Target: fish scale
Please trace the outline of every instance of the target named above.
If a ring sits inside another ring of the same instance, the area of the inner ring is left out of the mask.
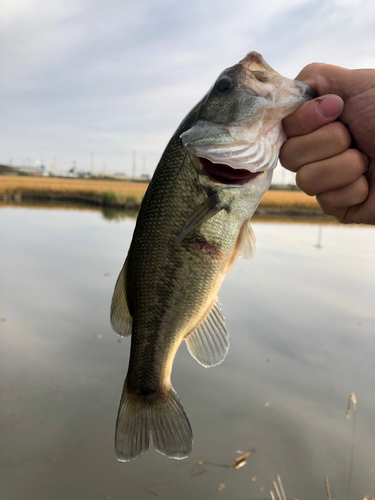
[[[190,353],[201,365],[208,367],[218,365],[225,357],[229,348],[228,334],[217,296],[225,275],[234,265],[239,254],[248,260],[254,255],[255,241],[249,222],[271,180],[279,149],[285,137],[281,125],[281,119],[311,97],[312,91],[306,84],[286,79],[270,68],[260,55],[253,52],[238,64],[224,71],[210,90],[184,120],[170,141],[160,161],[143,200],[126,261],[117,281],[111,307],[111,323],[116,332],[124,336],[131,335],[131,353],[117,418],[115,446],[118,459],[124,461],[134,460],[148,449],[151,436],[156,450],[170,458],[183,459],[191,452],[193,440],[191,426],[171,382],[173,360],[180,345],[185,340]],[[257,152],[253,170],[248,156],[243,159],[244,136],[250,139],[245,148],[252,148]],[[262,159],[266,164],[263,171],[258,169]]]

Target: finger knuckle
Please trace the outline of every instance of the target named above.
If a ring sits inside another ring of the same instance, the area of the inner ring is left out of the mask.
[[[338,122],[333,122],[335,123],[330,124],[331,131],[331,136],[334,143],[338,150],[344,151],[350,147],[351,141],[351,136],[349,130],[342,123]]]
[[[322,71],[323,70],[324,70],[325,65],[326,64],[322,63],[312,62],[314,63],[310,63],[303,68],[298,76],[300,77],[302,76],[315,75],[313,76],[320,75]]]
[[[363,173],[365,169],[365,163],[362,155],[359,150],[355,149],[348,149],[345,154],[345,159],[346,167],[355,178]]]
[[[335,217],[338,221],[344,224],[348,223],[346,220],[346,216],[348,209],[346,208],[339,208],[334,206],[330,201],[329,197],[329,193],[321,194],[316,197],[319,204],[322,210],[326,215]]]
[[[329,193],[326,193],[318,195],[317,194],[316,198],[323,212],[327,215],[333,215],[337,212],[337,208],[333,206],[330,202],[329,195]]]
[[[295,171],[298,167],[297,156],[298,156],[295,150],[295,145],[293,139],[288,139],[283,145],[280,151],[279,158],[280,162],[282,166],[289,170]]]
[[[279,155],[279,160],[282,166],[288,169],[290,168],[290,156],[288,150],[288,146],[285,144],[284,144],[281,149]]]
[[[364,175],[362,175],[357,179],[356,183],[356,187],[358,199],[357,204],[361,203],[367,199],[369,191],[369,184],[367,180]]]
[[[308,166],[304,166],[299,169],[296,175],[296,183],[299,188],[304,191],[307,195],[312,196],[316,194],[313,186],[310,169],[309,170]]]

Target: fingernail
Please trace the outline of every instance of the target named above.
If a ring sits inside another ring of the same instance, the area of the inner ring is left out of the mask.
[[[334,95],[330,95],[322,98],[315,99],[317,112],[324,118],[331,118],[335,116],[339,116],[341,114],[343,107],[343,100],[338,96]]]

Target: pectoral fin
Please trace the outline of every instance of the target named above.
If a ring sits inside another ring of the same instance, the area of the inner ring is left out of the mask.
[[[249,221],[245,221],[241,229],[234,248],[224,271],[225,273],[231,270],[234,266],[236,262],[239,255],[241,255],[245,260],[250,261],[254,257],[255,253],[255,247],[256,239],[254,233],[252,229]]]
[[[117,280],[112,298],[110,318],[112,327],[117,334],[125,337],[131,335],[132,329],[132,317],[129,311],[126,294],[126,278],[127,258]]]
[[[218,195],[215,193],[196,209],[190,217],[186,221],[175,243],[177,245],[191,232],[224,208],[225,208],[225,205],[220,203],[219,200]]]
[[[198,326],[185,340],[190,353],[199,363],[207,368],[213,366],[220,364],[226,356],[229,349],[229,336],[226,327],[223,313],[220,308],[218,299],[216,298],[211,308]]]

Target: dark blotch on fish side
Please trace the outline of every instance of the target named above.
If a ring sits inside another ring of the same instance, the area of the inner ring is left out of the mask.
[[[202,253],[206,253],[215,254],[217,250],[216,247],[204,241],[199,240],[195,240],[192,244],[193,249],[194,249],[204,252]]]

